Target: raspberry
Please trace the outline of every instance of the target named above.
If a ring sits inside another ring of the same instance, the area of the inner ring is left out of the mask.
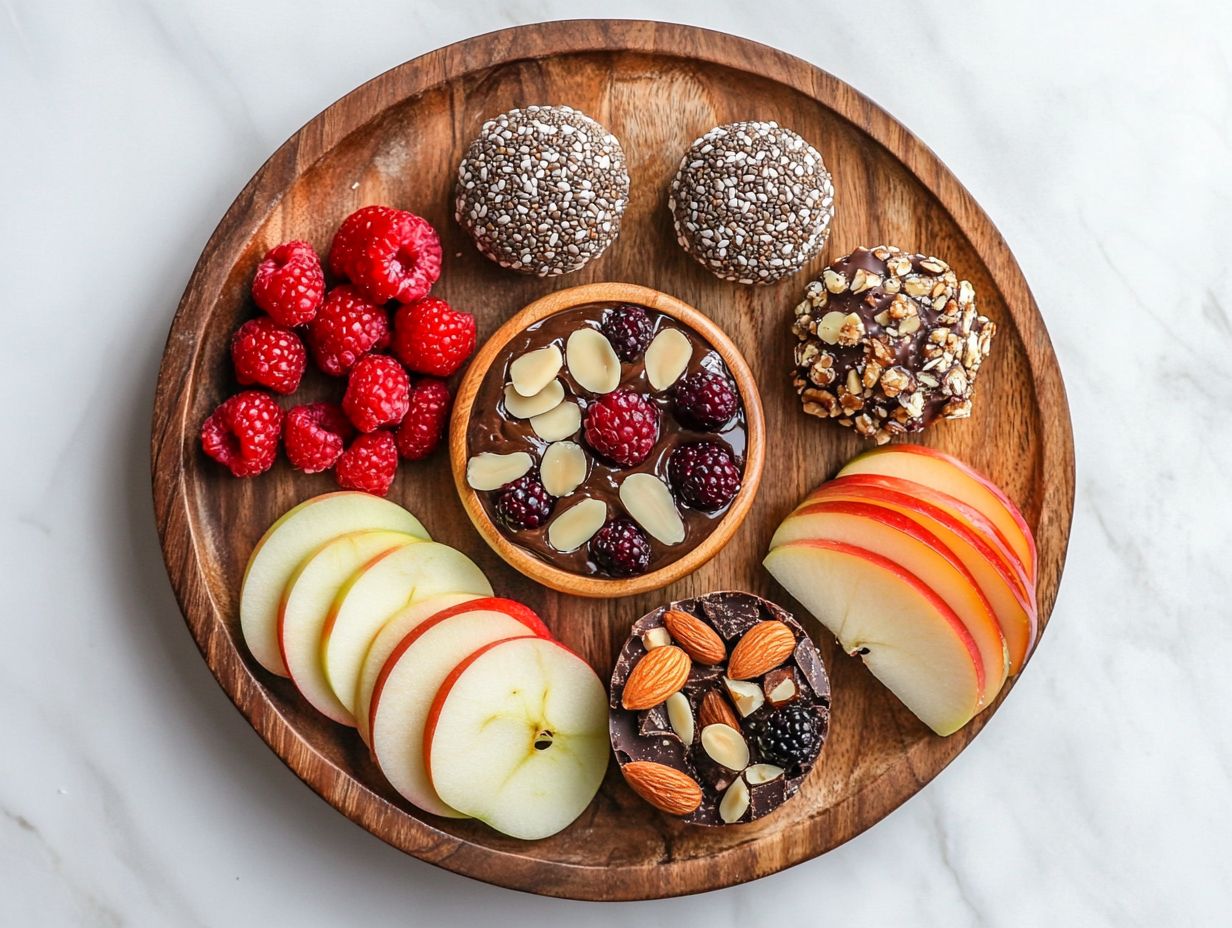
[[[342,409],[360,432],[368,433],[384,426],[395,426],[402,421],[409,407],[410,380],[402,366],[393,358],[385,355],[366,355],[357,362],[351,372],[342,401]]]
[[[398,463],[398,454],[393,434],[387,430],[359,435],[336,462],[336,481],[341,488],[359,490],[380,496],[386,495],[395,477]]]
[[[606,523],[592,539],[589,546],[590,558],[602,569],[612,576],[626,576],[643,573],[649,565],[651,553],[650,543],[645,534],[632,522],[626,519],[617,519]]]
[[[765,717],[755,728],[753,742],[764,759],[790,771],[798,771],[816,758],[821,748],[822,738],[817,713],[810,707],[799,703],[781,708]]]
[[[268,252],[258,266],[252,285],[252,296],[257,305],[279,324],[291,327],[311,321],[321,305],[325,289],[324,276],[320,260],[311,245],[303,241],[293,241],[277,245]]]
[[[722,374],[702,370],[686,376],[677,383],[674,392],[677,417],[683,422],[706,430],[719,429],[731,419],[738,407],[738,399],[734,387],[729,379]]]
[[[343,452],[345,443],[353,434],[353,427],[338,405],[330,403],[315,403],[295,407],[287,413],[283,431],[283,442],[288,459],[293,467],[305,473],[318,473],[333,467]]]
[[[397,446],[401,456],[409,460],[417,461],[425,458],[435,450],[441,441],[448,418],[450,395],[448,388],[442,381],[424,378],[412,387],[410,394],[410,408],[396,433]]]
[[[614,308],[606,314],[601,325],[601,330],[611,343],[618,357],[625,362],[633,361],[642,355],[649,343],[653,334],[653,323],[643,308],[634,305],[624,304]]]
[[[709,511],[717,510],[730,503],[739,491],[741,484],[741,473],[726,448],[714,442],[701,442],[681,446],[673,452],[669,461],[669,479],[679,498],[691,508]]]
[[[443,299],[427,297],[399,308],[394,317],[393,351],[406,366],[414,372],[445,378],[454,373],[470,355],[476,344],[476,322],[471,314],[454,310]]]
[[[382,304],[392,299],[409,303],[426,295],[440,275],[442,259],[441,245],[437,233],[427,221],[412,213],[383,206],[369,206],[356,211],[343,221],[332,242],[328,262],[331,273],[348,278],[360,292],[375,303]]]
[[[597,453],[621,465],[632,466],[644,461],[655,445],[659,433],[658,410],[645,396],[626,389],[612,392],[592,403],[587,411],[584,430],[587,441]]]
[[[531,472],[504,486],[501,490],[495,505],[496,512],[500,520],[511,529],[516,530],[535,528],[545,523],[553,508],[555,500],[547,491],[539,479],[537,473]]]
[[[342,285],[330,291],[313,321],[308,325],[307,338],[315,363],[324,373],[334,376],[344,376],[363,355],[373,350],[380,350],[389,344],[388,318],[384,309],[369,302],[350,286]]]
[[[244,323],[234,334],[231,344],[231,354],[237,379],[240,384],[264,386],[280,394],[291,394],[297,389],[306,367],[306,351],[300,339],[293,331],[265,316]]]
[[[248,477],[258,475],[270,469],[276,459],[283,418],[282,410],[271,396],[261,391],[249,390],[234,395],[218,406],[202,425],[201,440],[204,453],[228,467],[235,477]]]

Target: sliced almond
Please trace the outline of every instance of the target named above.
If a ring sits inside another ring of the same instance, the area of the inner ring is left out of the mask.
[[[627,783],[641,798],[662,811],[676,815],[688,815],[700,806],[703,796],[700,785],[685,773],[667,765],[648,761],[634,761],[622,766],[621,771]]]
[[[564,398],[564,386],[559,380],[553,380],[532,396],[526,397],[520,394],[512,384],[506,385],[504,392],[504,406],[509,415],[521,419],[528,419],[542,414],[560,405]]]
[[[550,345],[545,347],[527,352],[512,362],[509,369],[511,384],[522,397],[532,397],[554,380],[560,372],[563,362],[561,351],[556,345]]]
[[[654,475],[645,473],[634,473],[625,478],[620,487],[619,497],[629,515],[652,536],[663,544],[674,545],[683,541],[685,537],[684,523],[677,508],[671,491],[663,481]]]
[[[692,356],[692,346],[689,340],[679,329],[667,328],[657,334],[646,350],[644,357],[644,364],[648,382],[657,391],[663,391],[673,385],[684,373]]]
[[[483,452],[474,456],[468,461],[466,474],[468,485],[476,490],[485,491],[495,490],[508,483],[521,477],[531,469],[534,462],[528,453],[519,451],[506,454],[491,452]]]
[[[731,698],[737,709],[743,717],[747,717],[763,705],[765,698],[762,689],[755,683],[724,678],[724,684]]]
[[[678,692],[686,682],[692,665],[690,659],[681,649],[670,645],[649,651],[634,666],[627,679],[621,697],[621,706],[631,711],[650,709],[663,703],[674,693]]]
[[[537,436],[546,441],[559,441],[570,437],[577,433],[581,425],[581,414],[578,405],[572,402],[561,402],[555,408],[530,418],[530,424]]]
[[[784,769],[771,764],[762,763],[750,766],[744,771],[744,776],[749,785],[759,785],[770,782],[784,775]]]
[[[557,551],[568,552],[575,550],[587,542],[602,527],[607,517],[606,505],[602,501],[595,499],[586,499],[569,508],[555,518],[548,527],[547,536],[549,544]]]
[[[558,497],[571,495],[586,478],[588,467],[586,455],[579,445],[570,441],[557,441],[548,446],[543,455],[540,470],[541,482],[549,494]]]
[[[736,779],[725,792],[719,804],[719,814],[724,823],[731,824],[739,821],[745,814],[749,808],[750,800],[748,787],[742,779]]]
[[[566,355],[569,373],[578,384],[586,390],[596,394],[606,394],[616,389],[620,382],[621,368],[620,361],[606,336],[593,328],[585,327],[574,331],[569,337],[566,347]]]
[[[739,772],[749,765],[749,751],[747,743],[741,733],[727,724],[712,724],[703,728],[701,734],[701,743],[707,755],[717,763],[731,770]]]
[[[655,648],[665,646],[671,644],[672,640],[669,632],[665,627],[659,626],[650,629],[642,635],[643,646],[649,651]]]
[[[665,704],[669,722],[673,730],[680,738],[683,744],[687,747],[692,745],[695,732],[695,722],[688,699],[682,692],[677,692],[668,697]]]

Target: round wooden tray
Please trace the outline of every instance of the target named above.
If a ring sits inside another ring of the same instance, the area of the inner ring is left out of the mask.
[[[416,857],[489,882],[538,893],[589,899],[649,898],[702,891],[753,879],[821,854],[866,829],[914,794],[959,753],[991,718],[994,706],[949,739],[934,737],[828,635],[817,633],[835,691],[832,731],[821,763],[796,799],[759,823],[724,829],[689,828],[658,813],[631,794],[613,768],[592,807],[564,833],[534,844],[505,838],[479,824],[423,817],[389,790],[355,734],[318,716],[286,681],[266,674],[249,657],[239,635],[236,600],[248,551],[273,519],[296,502],[332,488],[332,477],[295,474],[283,461],[261,478],[237,481],[198,451],[198,426],[215,404],[236,389],[226,356],[229,334],[253,311],[246,290],[263,251],[278,241],[304,237],[324,252],[340,219],[362,204],[388,203],[421,212],[441,230],[447,262],[436,293],[477,315],[484,339],[513,312],[548,291],[599,280],[631,280],[672,294],[710,315],[737,343],[761,384],[767,439],[765,477],[751,513],[724,551],[695,573],[658,592],[615,600],[583,600],[547,590],[512,570],[482,542],[461,509],[445,452],[420,465],[404,465],[391,495],[417,513],[437,538],[462,549],[483,566],[496,590],[537,608],[560,639],[586,656],[605,680],[632,621],[661,602],[723,588],[744,589],[797,608],[759,565],[772,531],[799,499],[863,447],[851,432],[804,417],[788,381],[791,308],[825,261],[862,244],[891,243],[943,256],[976,286],[982,309],[1001,329],[981,376],[973,419],[937,425],[922,440],[955,453],[993,477],[1021,507],[1039,542],[1039,615],[1045,623],[1055,599],[1067,545],[1074,491],[1072,439],[1063,385],[1047,333],[1019,268],[995,227],[953,176],[922,143],[857,91],[808,63],[744,39],[688,27],[644,22],[556,22],[502,31],[440,49],[379,76],[328,108],[274,153],[231,206],[200,257],[172,324],[154,402],[152,461],[156,514],[169,575],[191,632],[220,684],[262,737],[307,784],[355,822]],[[452,220],[452,178],[461,154],[485,118],[511,107],[539,102],[572,104],[602,121],[624,142],[633,182],[620,240],[601,258],[567,279],[541,280],[511,275],[481,257]],[[753,289],[719,281],[679,251],[665,206],[666,186],[686,145],[714,124],[746,118],[773,119],[796,130],[822,150],[836,183],[837,216],[826,252],[801,274],[774,287]],[[338,396],[340,387],[310,380],[299,396]]]

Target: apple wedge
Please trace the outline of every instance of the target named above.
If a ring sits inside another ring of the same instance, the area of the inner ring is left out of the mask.
[[[416,517],[395,503],[363,492],[341,491],[321,495],[300,503],[274,522],[255,546],[245,571],[240,596],[240,621],[242,633],[252,655],[265,669],[282,676],[289,676],[280,651],[277,627],[279,605],[288,580],[300,563],[322,544],[332,538],[355,531],[380,529],[404,532],[427,540],[430,536]]]
[[[337,592],[356,571],[379,555],[422,540],[406,533],[382,531],[365,531],[347,534],[326,542],[300,564],[287,583],[279,609],[278,628],[281,655],[293,682],[308,702],[333,721],[346,725],[355,725],[352,715],[336,698],[325,676],[321,658],[321,635]]]
[[[522,638],[494,643],[470,655],[450,673],[435,696],[425,730],[423,750],[432,784],[444,802],[505,834],[525,840],[541,839],[559,832],[581,815],[597,793],[607,768],[610,751],[607,721],[608,713],[606,689],[587,663],[558,642],[537,638]]]
[[[1008,655],[1005,639],[993,610],[974,577],[961,560],[930,530],[900,513],[859,501],[830,500],[811,505],[806,513],[793,514],[781,525],[770,542],[771,549],[795,541],[821,540],[846,544],[878,554],[899,565],[939,596],[960,619],[979,649],[984,669],[984,683],[980,696],[981,705],[991,702],[1004,684],[1008,669]]]
[[[1032,583],[1036,580],[1037,554],[1032,532],[1016,506],[992,481],[955,457],[925,446],[902,444],[870,450],[852,460],[839,472],[838,476],[870,473],[899,477],[929,486],[969,504],[984,514],[996,527],[1003,540],[1014,549],[1026,569],[1028,578]]]
[[[493,593],[486,577],[470,559],[456,549],[434,542],[424,542],[392,550],[377,556],[353,575],[338,592],[321,633],[321,660],[326,678],[338,701],[354,716],[357,685],[364,657],[381,627],[400,609],[415,602],[445,593],[469,593],[486,596]]]
[[[979,648],[961,620],[939,596],[914,575],[885,557],[852,545],[818,540],[791,541],[771,551],[763,561],[770,574],[833,634],[848,654],[861,656],[871,672],[919,718],[939,735],[949,735],[963,726],[979,710],[985,675]]]
[[[470,654],[496,640],[537,635],[539,630],[504,611],[482,609],[452,613],[425,621],[403,638],[389,657],[374,686],[370,714],[371,749],[375,760],[389,782],[403,797],[424,811],[447,817],[468,817],[467,813],[454,809],[437,795],[428,776],[424,756],[424,732],[434,698],[449,674]]]

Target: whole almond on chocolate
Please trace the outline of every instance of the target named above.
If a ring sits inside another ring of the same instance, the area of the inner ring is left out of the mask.
[[[750,628],[739,641],[731,653],[728,669],[728,677],[734,680],[749,680],[776,668],[792,655],[796,645],[796,639],[791,629],[783,622],[770,620],[760,622]]]
[[[696,662],[708,665],[714,665],[722,662],[726,656],[725,644],[715,630],[698,618],[682,610],[668,610],[664,616],[664,624],[678,645]]]
[[[660,763],[645,761],[633,761],[620,768],[628,784],[640,797],[663,812],[676,815],[688,815],[697,809],[702,800],[701,786],[684,772]]]
[[[674,645],[666,645],[647,652],[635,666],[629,676],[622,694],[621,703],[625,709],[636,711],[652,708],[662,703],[670,696],[681,689],[686,681],[691,667],[691,661],[685,651]]]
[[[703,728],[713,724],[725,724],[739,731],[741,727],[740,721],[726,699],[718,689],[711,689],[704,695],[698,710],[698,727]]]

